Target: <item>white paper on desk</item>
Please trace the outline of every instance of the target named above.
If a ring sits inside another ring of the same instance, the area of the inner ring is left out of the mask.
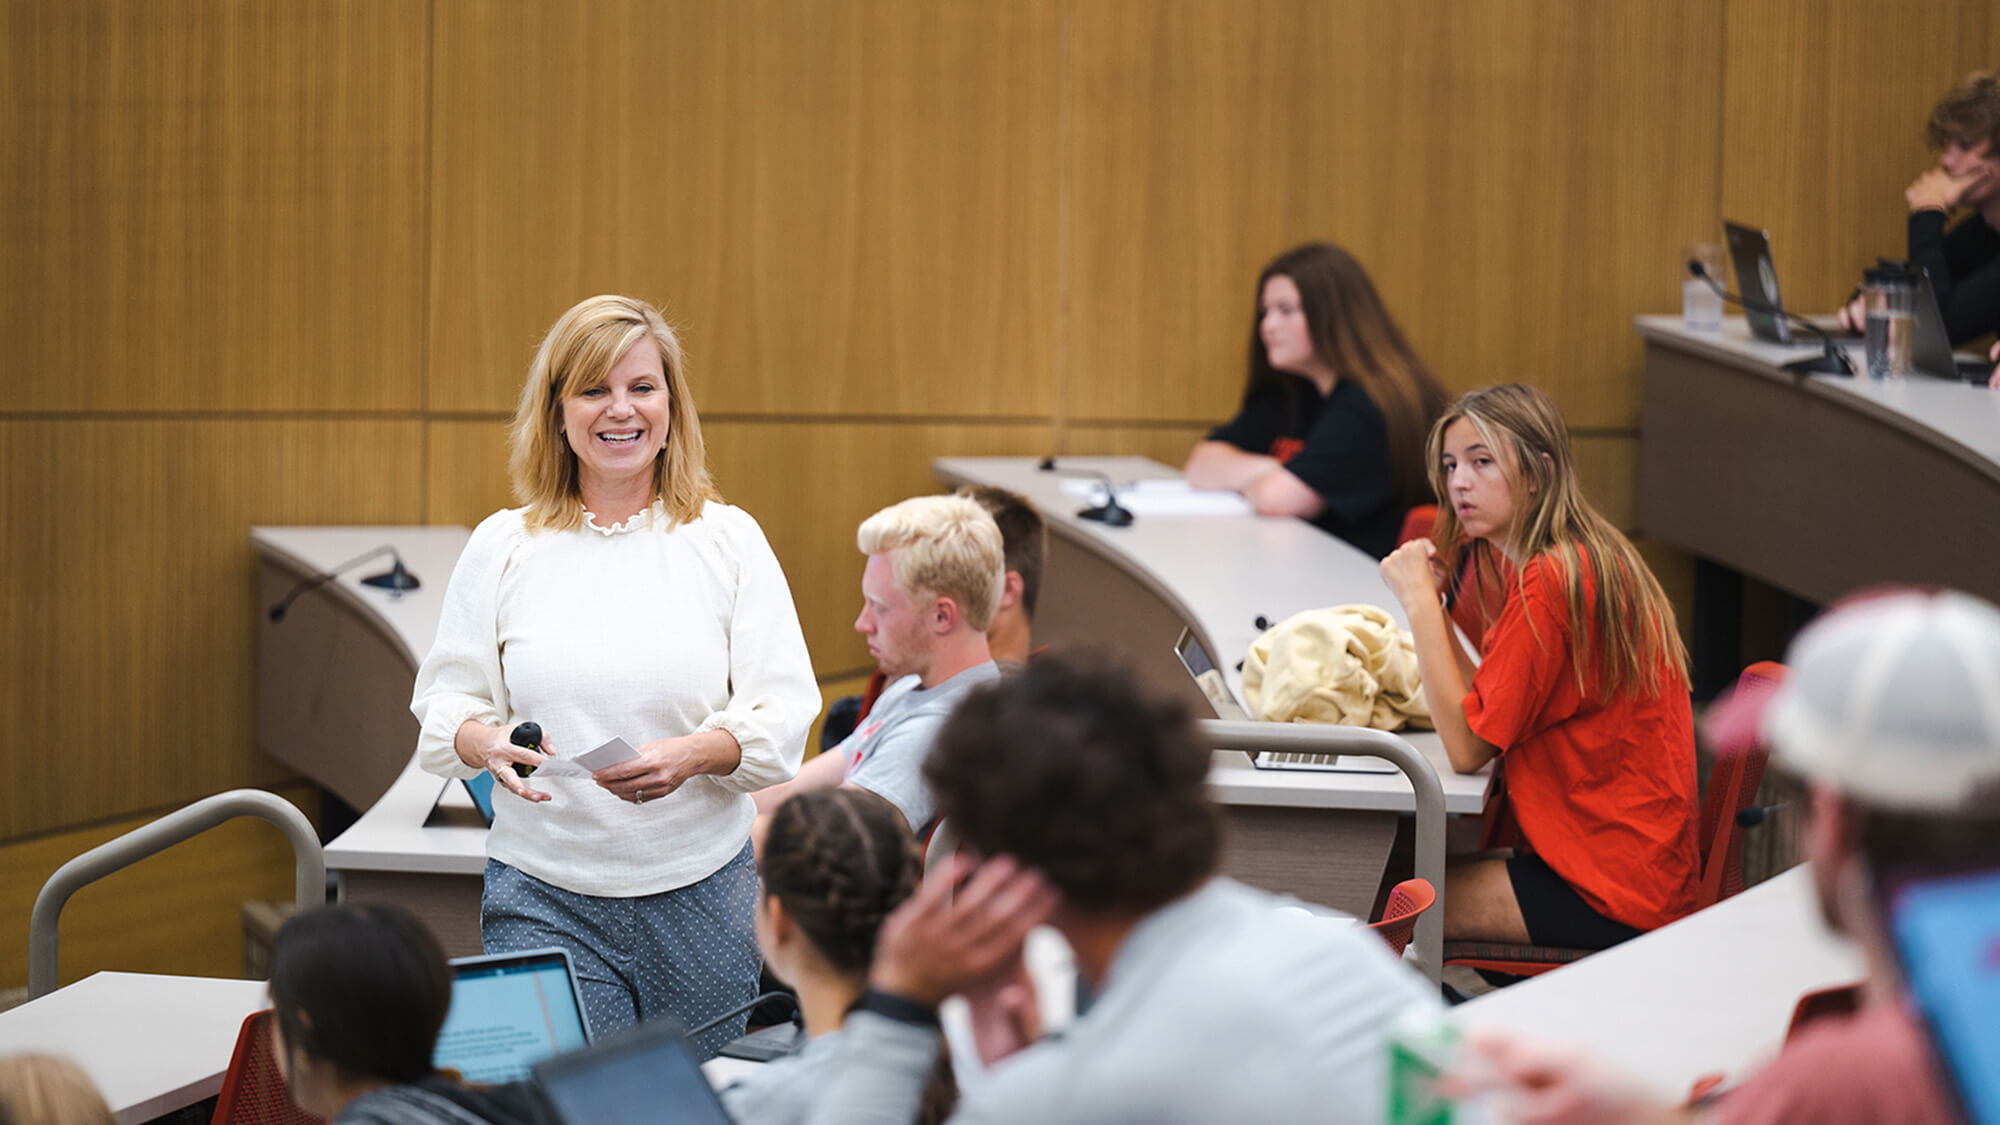
[[[551,757],[537,767],[533,777],[589,777],[599,770],[639,757],[637,751],[622,738],[614,738],[599,746],[573,758]]]
[[[1162,517],[1244,515],[1253,514],[1253,509],[1243,497],[1235,492],[1196,490],[1181,478],[1156,478],[1127,483],[1116,487],[1120,503],[1138,517],[1149,515]],[[1102,503],[1105,485],[1099,481],[1068,477],[1059,483],[1063,493],[1094,503]]]

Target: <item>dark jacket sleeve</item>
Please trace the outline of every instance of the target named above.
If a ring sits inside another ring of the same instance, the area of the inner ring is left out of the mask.
[[[1934,209],[1916,212],[1909,217],[1908,246],[1911,262],[1927,271],[1953,347],[2000,329],[2000,232],[1993,231],[1979,215],[1972,215],[1947,232],[1947,215]]]

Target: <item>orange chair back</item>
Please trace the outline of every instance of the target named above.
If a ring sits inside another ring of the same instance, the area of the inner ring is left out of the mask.
[[[1382,918],[1368,927],[1377,933],[1399,957],[1409,945],[1418,918],[1436,902],[1436,889],[1424,878],[1412,878],[1398,883],[1391,891],[1385,906]]]
[[[326,1125],[323,1119],[306,1112],[293,1102],[276,1060],[271,1028],[275,1013],[268,1009],[251,1014],[244,1020],[218,1100],[211,1125]]]
[[[1769,749],[1753,730],[1724,732],[1715,744],[1716,761],[1701,802],[1700,837],[1702,876],[1696,908],[1701,909],[1743,891],[1742,856],[1743,829],[1737,822],[1737,813],[1753,805],[1769,756]],[[1741,698],[1746,693],[1770,694],[1775,691],[1787,673],[1783,664],[1763,660],[1744,669],[1733,690],[1733,698]]]

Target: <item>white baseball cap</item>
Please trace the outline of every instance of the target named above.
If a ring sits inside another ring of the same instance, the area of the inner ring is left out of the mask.
[[[1759,727],[1779,763],[1797,775],[1835,788],[1867,804],[1897,810],[1948,813],[2000,806],[2000,608],[1965,593],[1896,592],[1869,597],[1829,612],[1797,635],[1786,656],[1789,673],[1771,696]]]

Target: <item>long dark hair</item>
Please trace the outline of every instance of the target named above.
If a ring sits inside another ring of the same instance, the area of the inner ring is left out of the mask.
[[[269,986],[272,1002],[288,1050],[331,1064],[347,1078],[409,1083],[433,1073],[432,1051],[450,1005],[452,978],[441,948],[430,932],[410,913],[394,906],[344,904],[311,909],[286,921],[275,938]]]
[[[1294,423],[1303,415],[1307,381],[1271,368],[1259,329],[1264,285],[1274,276],[1288,277],[1298,289],[1315,355],[1342,380],[1350,380],[1364,392],[1384,417],[1389,459],[1399,502],[1405,507],[1431,502],[1424,455],[1426,434],[1450,398],[1403,335],[1362,266],[1347,250],[1319,241],[1288,250],[1271,261],[1258,276],[1244,403],[1274,385],[1281,390]]]
[[[858,979],[866,977],[883,920],[914,892],[922,871],[922,855],[899,810],[880,795],[852,787],[803,792],[785,801],[773,815],[758,864],[765,894],[776,898],[832,969]],[[958,1098],[947,1052],[941,1051],[924,1092],[918,1125],[930,1125],[947,1119]]]

